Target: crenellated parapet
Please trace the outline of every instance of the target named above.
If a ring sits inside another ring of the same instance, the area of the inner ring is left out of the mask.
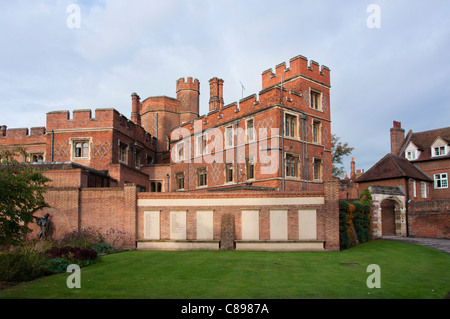
[[[2,125],[0,128],[0,138],[2,138],[9,139],[7,138],[13,139],[31,137],[40,137],[45,136],[46,132],[46,128],[44,127],[33,127],[29,129],[27,128],[12,128],[8,129],[6,125]]]
[[[291,61],[288,68],[285,62],[278,64],[275,69],[275,74],[270,68],[262,73],[262,89],[264,89],[277,84],[291,80],[296,77],[303,77],[318,82],[323,85],[330,86],[330,69],[323,65],[320,67],[318,62],[312,60],[308,61],[308,59],[301,55],[299,55],[289,60]]]

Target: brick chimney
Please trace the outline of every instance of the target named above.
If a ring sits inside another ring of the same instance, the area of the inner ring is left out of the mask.
[[[140,112],[140,98],[134,91],[131,96],[132,98],[132,104],[131,121],[136,124],[141,125]]]
[[[212,78],[209,82],[210,84],[210,91],[209,110],[210,112],[219,109],[221,111],[224,105],[223,94],[223,80],[216,77]]]
[[[405,131],[401,126],[401,122],[393,121],[393,126],[390,130],[391,148],[391,154],[396,156],[400,156],[401,147],[403,143],[405,136]]]
[[[355,164],[354,158],[352,158],[351,163],[351,170],[350,179],[353,180],[354,180],[356,175]]]

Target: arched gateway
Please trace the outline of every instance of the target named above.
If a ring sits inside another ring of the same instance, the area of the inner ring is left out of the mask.
[[[369,186],[369,190],[372,196],[373,222],[373,238],[381,238],[384,236],[406,236],[406,221],[405,198],[403,190],[399,187],[384,186],[376,185]]]

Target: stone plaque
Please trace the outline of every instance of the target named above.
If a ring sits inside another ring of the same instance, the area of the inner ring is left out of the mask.
[[[287,240],[288,238],[288,229],[287,210],[271,210],[270,213],[270,239],[273,240]]]
[[[213,240],[213,211],[197,211],[197,240]]]
[[[242,216],[241,220],[242,228],[242,240],[259,240],[259,210],[242,210]]]
[[[298,211],[299,234],[299,239],[302,240],[313,240],[317,239],[317,235],[316,214],[316,210],[314,209],[304,209]]]
[[[144,238],[147,239],[159,240],[160,238],[160,211],[144,211]]]
[[[177,240],[186,240],[186,211],[171,211],[170,214],[170,239]]]

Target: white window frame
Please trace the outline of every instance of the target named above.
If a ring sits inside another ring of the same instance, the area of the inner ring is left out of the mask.
[[[446,173],[437,173],[439,174],[434,174],[434,188],[437,189],[444,189],[448,188],[448,174]],[[438,183],[440,183],[440,186],[438,186]]]
[[[421,197],[423,198],[427,198],[427,186],[426,182],[422,181],[421,182]]]

